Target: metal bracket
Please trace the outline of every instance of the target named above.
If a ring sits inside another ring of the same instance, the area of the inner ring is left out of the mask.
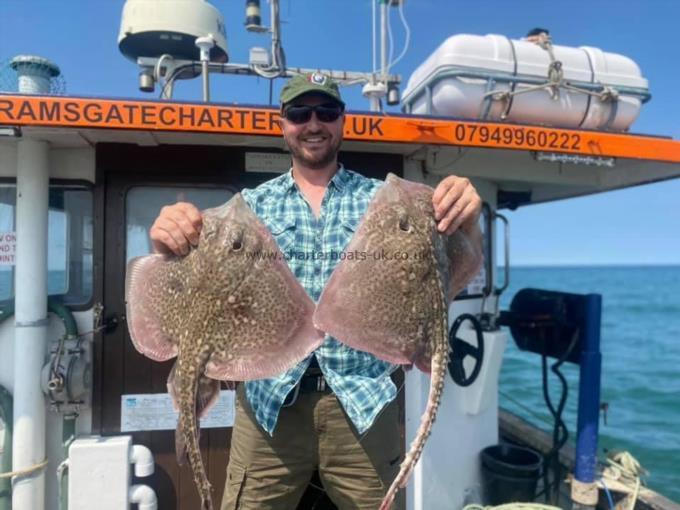
[[[77,338],[61,338],[53,347],[50,352],[50,358],[47,364],[42,369],[42,385],[43,391],[49,399],[50,409],[55,412],[62,414],[79,414],[81,409],[89,405],[92,385],[92,374],[86,344]]]

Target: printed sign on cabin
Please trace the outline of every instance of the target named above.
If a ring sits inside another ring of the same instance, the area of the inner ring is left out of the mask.
[[[16,263],[16,232],[0,232],[0,266],[14,266]]]

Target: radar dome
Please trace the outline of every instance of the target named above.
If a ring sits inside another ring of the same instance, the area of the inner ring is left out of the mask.
[[[227,62],[228,58],[224,19],[220,12],[213,6],[204,0],[126,0],[123,10],[118,40],[119,50],[128,58],[135,61],[140,57],[159,57],[164,54],[168,54],[177,59],[200,60],[200,50],[194,43],[198,37],[211,36],[216,44],[210,51],[210,60],[216,62]]]

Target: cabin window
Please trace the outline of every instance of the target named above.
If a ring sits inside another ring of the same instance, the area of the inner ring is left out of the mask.
[[[91,189],[83,185],[61,184],[52,183],[49,189],[48,236],[48,295],[59,298],[64,304],[73,306],[84,305],[91,301],[93,289],[93,198]],[[15,183],[0,183],[0,301],[8,301],[14,298],[16,282],[14,277],[16,260],[14,250],[15,245],[16,187]]]
[[[491,291],[491,274],[492,276],[491,265],[492,261],[491,256],[492,243],[491,232],[491,211],[488,205],[484,204],[480,215],[479,224],[482,235],[483,264],[479,271],[462,291],[458,294],[457,299],[475,298],[488,295]]]
[[[126,198],[126,262],[135,257],[149,254],[152,250],[148,232],[163,206],[173,204],[179,201],[185,201],[193,204],[201,210],[222,205],[234,195],[233,191],[226,189],[187,187],[160,187],[140,186],[129,189]]]

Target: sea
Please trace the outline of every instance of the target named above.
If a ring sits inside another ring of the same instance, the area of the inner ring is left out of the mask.
[[[580,267],[513,267],[510,274],[510,285],[501,297],[500,309],[507,311],[516,292],[525,287],[582,294],[595,293],[602,295],[601,351],[602,355],[601,400],[609,405],[605,416],[601,414],[599,424],[599,454],[603,460],[607,451],[622,450],[630,452],[650,474],[643,478],[649,487],[676,502],[680,502],[680,266],[642,266]],[[542,390],[541,360],[539,355],[518,349],[512,339],[507,345],[500,376],[500,405],[548,431],[552,431],[552,418],[545,403]],[[568,399],[563,416],[570,433],[570,441],[574,444],[578,397],[578,366],[568,363],[561,366],[569,384]],[[551,376],[548,383],[551,399],[558,404],[561,388],[556,376]]]
[[[599,449],[602,459],[607,451],[622,450],[630,452],[649,473],[644,479],[648,486],[675,501],[680,502],[680,266],[644,266],[580,267],[512,267],[509,286],[501,297],[500,309],[508,310],[514,293],[526,287],[583,294],[597,293],[602,295],[603,309],[601,339],[602,365],[601,401],[609,403],[606,418],[601,414]],[[540,355],[519,350],[511,340],[507,345],[500,376],[500,405],[547,430],[552,430],[552,420],[543,398]],[[576,425],[578,390],[578,366],[566,363],[561,369],[569,382],[568,398],[563,416],[573,444]],[[556,378],[552,375],[549,379],[549,390],[554,403],[559,399],[560,388]],[[0,271],[0,298],[6,296],[9,289],[8,271]],[[64,281],[63,273],[49,272],[50,288],[59,289]]]

